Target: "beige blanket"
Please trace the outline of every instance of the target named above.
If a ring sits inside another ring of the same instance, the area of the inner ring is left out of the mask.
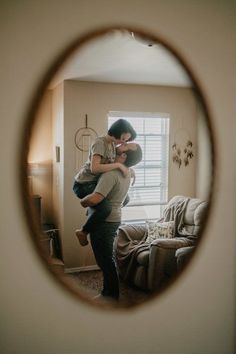
[[[179,196],[175,196],[177,197],[172,198],[170,202],[168,204],[163,213],[163,221],[167,222],[170,221],[174,221],[174,237],[182,236],[186,236],[187,234],[186,229],[185,231],[183,220],[185,211],[190,198]]]

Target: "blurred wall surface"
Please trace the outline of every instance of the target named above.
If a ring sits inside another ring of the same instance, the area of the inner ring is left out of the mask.
[[[1,127],[0,131],[1,179],[1,220],[0,224],[1,242],[1,345],[1,353],[47,354],[74,353],[94,354],[98,353],[129,354],[155,353],[166,354],[192,353],[233,354],[235,350],[235,282],[236,202],[235,196],[236,166],[234,141],[236,128],[235,107],[236,78],[235,73],[236,51],[236,1],[225,0],[213,1],[182,0],[176,1],[147,0],[105,0],[91,1],[35,0],[9,1],[3,0],[0,4],[1,81]],[[216,175],[212,207],[204,238],[191,264],[178,281],[158,298],[136,309],[127,311],[109,311],[87,305],[63,289],[51,276],[36,253],[31,240],[22,205],[19,180],[19,155],[28,107],[42,77],[56,56],[74,39],[98,28],[113,25],[133,25],[163,38],[183,56],[196,76],[208,103],[212,117],[213,131],[216,144]]]

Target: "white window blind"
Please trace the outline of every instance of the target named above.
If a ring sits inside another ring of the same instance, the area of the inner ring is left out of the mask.
[[[108,117],[108,127],[118,119],[123,118],[130,122],[137,133],[136,142],[140,144],[143,152],[143,159],[139,164],[133,167],[135,171],[136,177],[135,185],[130,187],[129,193],[130,201],[127,207],[163,205],[167,204],[168,194],[168,183],[169,129],[169,115],[165,113],[119,112],[109,112]]]

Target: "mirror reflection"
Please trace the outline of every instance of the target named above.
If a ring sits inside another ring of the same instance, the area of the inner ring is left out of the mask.
[[[34,120],[27,157],[28,167],[28,193],[32,209],[29,218],[36,216],[40,229],[37,238],[37,243],[51,270],[74,292],[83,298],[100,305],[131,306],[142,303],[160,293],[180,274],[197,248],[209,203],[212,180],[211,144],[206,115],[196,95],[196,88],[186,70],[165,46],[141,34],[126,30],[113,30],[88,41],[77,49],[64,63],[52,78],[45,92]]]

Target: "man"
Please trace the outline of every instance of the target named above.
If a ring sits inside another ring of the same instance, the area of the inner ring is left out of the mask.
[[[93,193],[80,200],[83,207],[89,207],[89,213],[93,212],[92,207],[102,202],[105,197],[110,201],[112,209],[111,212],[105,221],[101,221],[91,233],[90,231],[90,239],[93,251],[98,265],[101,269],[103,273],[103,289],[101,295],[101,299],[107,298],[108,299],[119,300],[119,280],[116,266],[116,262],[113,251],[113,245],[117,230],[121,221],[121,208],[127,194],[131,180],[131,172],[126,177],[118,170],[113,170],[102,174]],[[142,157],[142,151],[139,145],[136,144],[136,150],[121,151],[117,150],[116,162],[119,162],[123,164],[127,167],[133,166],[141,161]]]

